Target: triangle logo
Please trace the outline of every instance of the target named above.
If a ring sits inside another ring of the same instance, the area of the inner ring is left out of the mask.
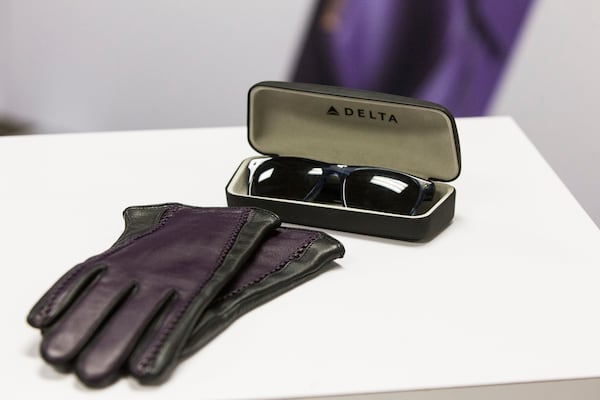
[[[327,112],[327,115],[332,115],[339,116],[339,112],[332,106],[331,105]]]

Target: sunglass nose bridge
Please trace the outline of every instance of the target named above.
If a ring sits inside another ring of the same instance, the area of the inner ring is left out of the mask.
[[[347,176],[349,174],[342,168],[334,168],[334,166],[330,166],[325,168],[321,168],[321,172],[319,179],[302,201],[323,201],[323,202],[336,204],[342,202],[342,184]]]
[[[325,170],[326,172],[331,174],[332,173],[338,175],[342,180],[352,172],[353,168],[349,167],[346,165],[329,165]]]

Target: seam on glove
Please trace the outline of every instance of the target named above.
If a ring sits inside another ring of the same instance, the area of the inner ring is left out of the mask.
[[[167,327],[159,338],[155,342],[151,349],[147,351],[145,356],[138,362],[138,365],[144,374],[150,368],[156,359],[160,350],[169,336],[189,307],[206,286],[206,283],[210,281],[216,272],[222,265],[222,263],[234,244],[243,226],[248,220],[250,215],[253,210],[249,208],[245,208],[243,213],[240,216],[237,224],[230,236],[229,240],[223,248],[217,262],[217,266],[206,279],[198,290],[190,298]]]
[[[249,287],[254,285],[260,282],[266,278],[270,275],[284,268],[288,264],[293,261],[301,257],[310,246],[319,238],[324,236],[319,232],[314,232],[310,237],[303,242],[303,244],[298,247],[292,255],[273,269],[268,272],[257,278],[251,282],[231,292],[226,294],[215,300],[215,303],[219,303],[224,301],[238,294]]]
[[[55,290],[50,293],[47,301],[39,312],[39,314],[42,318],[46,318],[51,312],[57,297],[62,291],[65,286],[77,276],[85,264],[86,263],[82,263],[70,271],[68,274]]]
[[[97,259],[108,256],[128,246],[137,240],[153,233],[157,231],[164,226],[173,215],[183,207],[180,205],[176,205],[168,208],[163,215],[157,225],[150,230],[146,232],[139,234],[128,241],[116,247],[111,248],[100,254],[92,257],[79,265],[69,272],[68,274],[55,290],[50,294],[47,302],[40,311],[41,317],[45,318],[50,314],[57,298],[62,292],[65,286],[75,278],[80,273],[84,266],[87,266]]]

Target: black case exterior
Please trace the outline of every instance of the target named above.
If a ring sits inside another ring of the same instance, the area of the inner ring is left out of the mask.
[[[430,205],[414,216],[409,216],[335,206],[324,204],[284,200],[248,195],[248,165],[252,157],[242,162],[227,185],[226,190],[227,202],[229,206],[252,206],[270,210],[279,215],[283,222],[369,235],[411,241],[423,241],[432,239],[450,223],[454,216],[456,192],[453,187],[436,179],[436,193]],[[355,101],[362,98],[396,104],[427,108],[437,107],[450,117],[453,138],[452,142],[455,147],[452,151],[457,156],[449,174],[456,178],[460,172],[460,152],[454,120],[447,110],[435,104],[397,96],[317,85],[271,82],[263,82],[252,87],[249,93],[249,103],[252,90],[256,88],[275,88],[297,92],[300,96],[304,93],[314,93],[343,98],[351,97]],[[259,150],[252,142],[252,134],[249,130],[248,136],[250,143],[257,151],[274,155],[286,156],[290,154],[275,154],[271,151]],[[249,104],[249,128],[251,125],[252,112]],[[375,162],[369,166],[378,166]],[[448,171],[440,171],[447,175]]]

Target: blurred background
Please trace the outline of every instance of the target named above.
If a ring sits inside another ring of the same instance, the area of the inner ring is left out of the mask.
[[[589,0],[570,2],[555,0],[253,0],[223,0],[208,3],[188,0],[109,0],[86,2],[71,0],[0,0],[0,135],[244,125],[246,116],[246,91],[252,84],[262,80],[293,80],[383,91],[442,103],[458,117],[512,115],[596,223],[600,226],[600,136],[595,119],[600,82],[600,46],[595,42],[600,35],[600,2]]]

